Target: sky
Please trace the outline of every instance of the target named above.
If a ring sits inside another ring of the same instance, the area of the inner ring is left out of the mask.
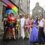
[[[30,0],[30,14],[32,14],[32,10],[35,6],[38,1],[39,3],[39,5],[43,8],[44,8],[45,11],[45,0]]]

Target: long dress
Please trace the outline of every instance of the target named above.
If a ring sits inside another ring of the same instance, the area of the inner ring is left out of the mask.
[[[25,35],[24,28],[25,18],[21,18],[21,36],[24,40],[25,37]]]
[[[32,28],[32,30],[30,34],[30,38],[29,39],[30,43],[38,42],[38,30],[39,30],[37,25],[35,23]]]

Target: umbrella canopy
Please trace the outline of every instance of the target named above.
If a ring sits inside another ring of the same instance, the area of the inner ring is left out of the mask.
[[[10,14],[13,13],[14,14],[13,10],[9,9],[7,11],[6,9],[6,14]]]

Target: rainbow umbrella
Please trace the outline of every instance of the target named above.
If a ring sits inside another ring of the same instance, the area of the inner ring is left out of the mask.
[[[14,13],[13,10],[9,9],[7,11],[6,9],[6,14]]]

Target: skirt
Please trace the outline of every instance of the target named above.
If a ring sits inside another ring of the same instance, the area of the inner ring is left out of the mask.
[[[32,31],[31,31],[29,40],[31,43],[38,42],[38,29],[39,31],[38,27],[34,26],[33,25]]]
[[[43,43],[44,41],[45,36],[44,35],[44,28],[43,27],[39,27],[39,31],[38,35],[39,43]]]

